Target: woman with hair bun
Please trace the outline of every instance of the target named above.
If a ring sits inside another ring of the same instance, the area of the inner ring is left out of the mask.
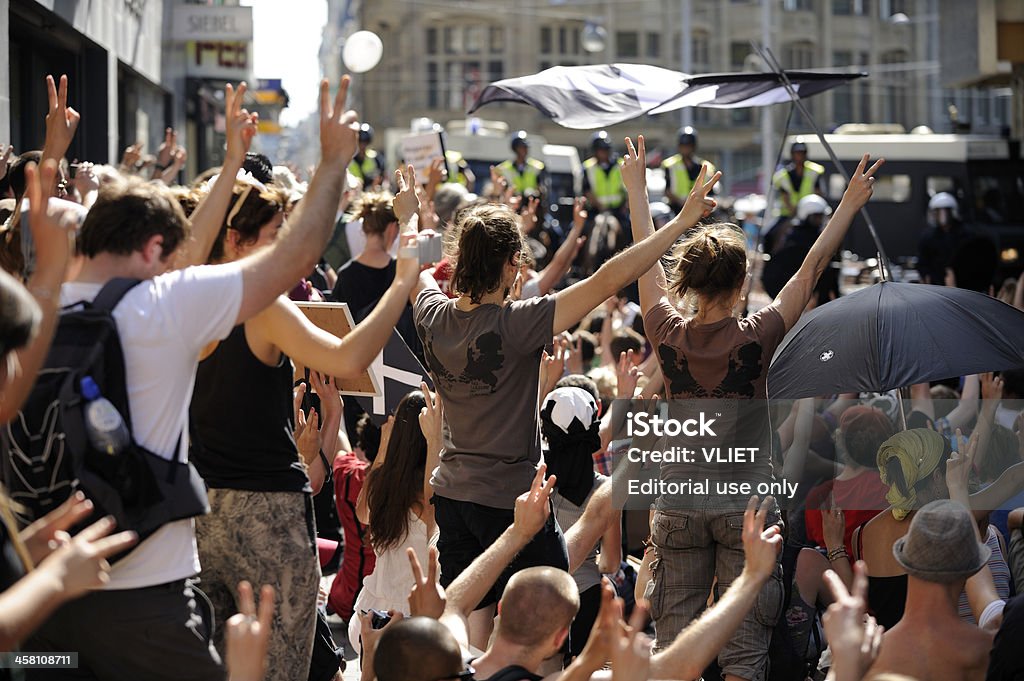
[[[857,212],[869,200],[882,159],[866,170],[870,156],[864,155],[839,206],[797,271],[770,305],[745,318],[734,316],[749,272],[743,231],[733,224],[698,224],[674,247],[668,273],[659,261],[639,279],[639,295],[646,333],[657,351],[668,399],[765,399],[767,370],[775,349],[809,303],[818,279],[840,245]],[[669,645],[680,631],[703,610],[715,576],[721,592],[739,576],[743,566],[741,528],[735,521],[735,501],[710,497],[680,510],[678,500],[659,496],[651,525],[656,567],[652,572],[652,588],[648,589],[657,632],[656,649]],[[763,676],[771,632],[781,606],[782,582],[777,575],[762,590],[757,604],[718,657],[725,679],[755,679]],[[654,231],[647,194],[645,145],[641,135],[636,149],[629,138],[621,175],[628,192],[634,241],[640,241]],[[763,481],[773,480],[769,456],[741,469],[741,478]],[[694,474],[692,464],[684,471],[672,468],[688,464],[663,464],[662,478]],[[682,211],[662,229],[688,218],[697,197],[692,193]],[[702,185],[704,168],[694,186]],[[684,302],[685,314],[676,306]]]

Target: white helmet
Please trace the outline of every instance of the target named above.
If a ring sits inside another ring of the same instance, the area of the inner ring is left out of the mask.
[[[797,219],[802,222],[807,220],[811,215],[830,215],[832,210],[827,201],[822,197],[816,194],[811,194],[800,199],[797,206]]]
[[[951,194],[947,192],[940,192],[931,197],[929,201],[928,208],[930,210],[935,210],[943,208],[949,209],[955,211],[958,209],[958,203],[955,197]]]

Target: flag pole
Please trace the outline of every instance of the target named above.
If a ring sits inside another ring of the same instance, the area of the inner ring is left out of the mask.
[[[850,178],[848,173],[829,144],[821,128],[803,103],[786,74],[770,49],[752,41],[753,48],[765,62],[779,77],[782,84],[801,113],[810,124],[836,168],[849,184]],[[890,263],[876,229],[865,207],[861,207],[860,213],[864,218],[871,236],[876,246],[879,271],[881,280],[886,281],[892,280]]]

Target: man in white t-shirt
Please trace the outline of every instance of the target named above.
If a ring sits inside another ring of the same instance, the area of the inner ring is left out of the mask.
[[[344,109],[348,81],[344,79],[331,109],[326,80],[321,85],[321,163],[299,208],[272,245],[247,258],[229,264],[192,267],[168,273],[174,252],[188,240],[188,221],[167,188],[130,179],[104,188],[83,224],[77,245],[85,258],[78,280],[61,287],[62,304],[92,300],[110,279],[124,277],[144,280],[125,295],[113,312],[123,348],[133,435],[138,444],[163,457],[186,460],[189,410],[199,352],[208,343],[225,338],[233,327],[261,311],[314,267],[331,232],[347,166],[357,147],[357,115]],[[189,580],[200,572],[192,518],[167,523],[113,566],[106,587],[58,610],[23,648],[32,651],[74,651],[79,653],[79,672],[102,680],[224,679],[224,670],[212,645]],[[30,679],[55,678],[45,670],[32,670]]]

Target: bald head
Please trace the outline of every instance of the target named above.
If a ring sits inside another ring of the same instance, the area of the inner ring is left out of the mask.
[[[374,671],[379,681],[433,681],[439,679],[453,678],[464,669],[460,647],[454,637],[446,627],[434,619],[423,617],[413,617],[400,620],[388,626],[379,640],[373,662]]]
[[[579,610],[579,591],[569,572],[551,567],[534,567],[518,572],[512,577],[504,591],[500,605],[501,613],[497,633],[500,638],[514,644],[529,647],[539,645],[561,630],[568,628]]]

